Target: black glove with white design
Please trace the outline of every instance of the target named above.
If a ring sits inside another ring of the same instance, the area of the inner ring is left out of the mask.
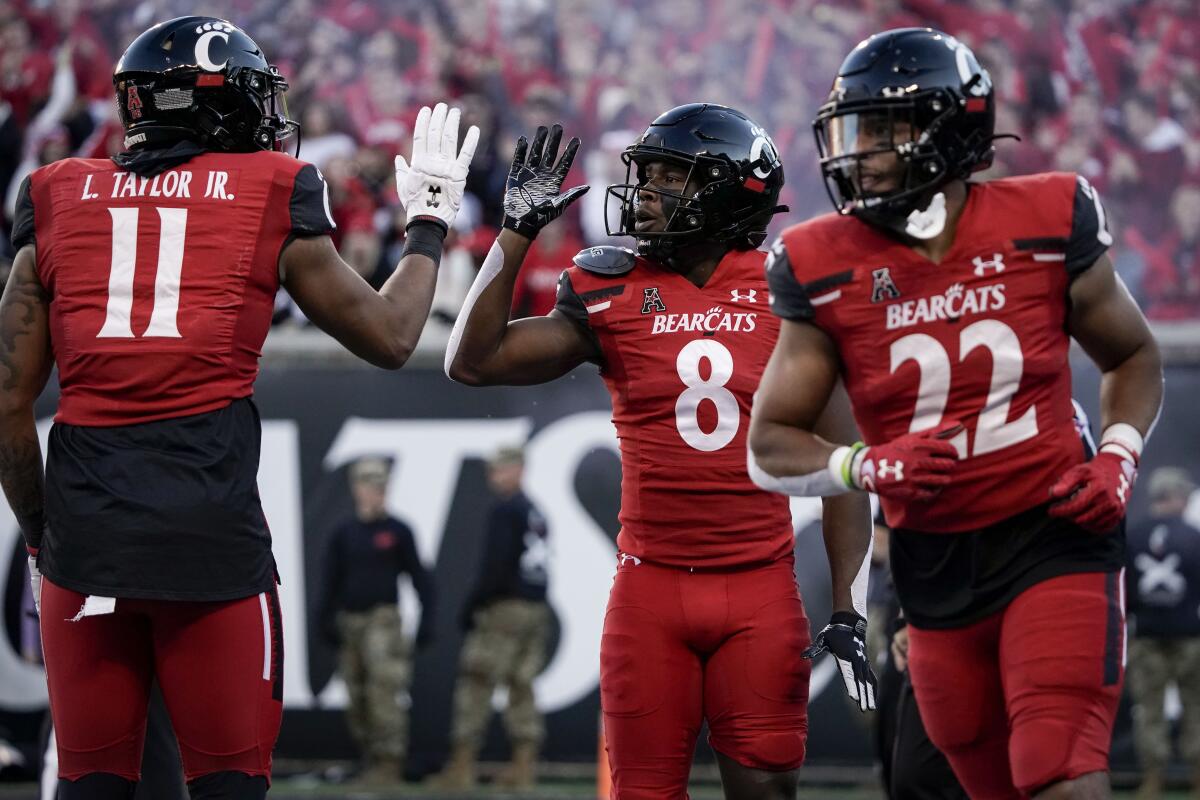
[[[832,654],[836,660],[850,698],[858,702],[861,711],[874,710],[876,705],[877,682],[867,655],[865,642],[866,620],[856,613],[842,611],[833,613],[828,625],[823,628],[810,646],[801,654],[805,658],[812,659],[826,651]]]
[[[534,239],[541,229],[560,216],[569,205],[588,191],[591,186],[581,185],[560,194],[562,186],[581,142],[576,136],[570,140],[556,166],[555,161],[562,134],[562,127],[556,123],[550,130],[539,125],[531,147],[524,135],[518,139],[506,186],[503,204],[504,211],[503,226],[529,239]]]

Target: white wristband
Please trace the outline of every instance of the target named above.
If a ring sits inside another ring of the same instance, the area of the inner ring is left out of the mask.
[[[1139,461],[1144,445],[1144,439],[1140,432],[1133,426],[1125,423],[1114,423],[1106,428],[1101,437],[1099,452],[1113,452],[1135,463]]]
[[[831,470],[821,470],[808,474],[777,477],[768,473],[759,466],[752,450],[747,445],[747,470],[750,478],[759,488],[792,496],[824,497],[845,493],[847,488],[842,480]]]
[[[831,454],[827,464],[827,471],[837,485],[843,487],[847,490],[857,488],[846,481],[846,461],[853,458],[854,450],[848,446],[839,446]]]

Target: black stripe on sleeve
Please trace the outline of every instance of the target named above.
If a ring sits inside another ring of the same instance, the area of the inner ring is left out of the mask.
[[[556,302],[554,308],[580,326],[594,345],[597,353],[603,352],[598,336],[590,324],[589,315],[586,309],[586,303],[604,296],[613,296],[621,294],[625,285],[588,292],[582,296],[575,291],[570,276],[569,270],[564,270],[561,274],[558,282]]]
[[[1072,226],[1070,236],[1066,245],[1065,266],[1069,275],[1075,276],[1089,269],[1112,243],[1112,238],[1107,228],[1106,215],[1098,194],[1082,176],[1077,176],[1073,205]]]
[[[810,301],[808,288],[800,284],[796,278],[782,239],[777,239],[770,249],[766,263],[766,274],[770,295],[771,311],[783,319],[796,320],[809,320],[813,318],[815,311]]]
[[[582,293],[576,296],[585,304],[589,303],[609,297],[614,297],[623,294],[626,285],[622,284],[616,286],[603,288]]]
[[[1053,250],[1062,251],[1066,249],[1068,244],[1068,239],[1065,237],[1034,237],[1036,238],[1018,239],[1013,240],[1014,249],[1019,250]]]
[[[13,224],[11,234],[11,241],[14,251],[19,251],[25,244],[36,244],[34,214],[34,210],[31,192],[31,176],[26,176],[20,185],[15,207]]]
[[[854,270],[848,270],[828,276],[810,282],[803,285],[804,290],[810,295],[820,293],[837,286],[843,285],[852,281],[854,273]]]
[[[304,236],[328,235],[336,228],[329,205],[328,187],[317,167],[307,163],[295,176],[290,203],[291,231],[293,235]]]

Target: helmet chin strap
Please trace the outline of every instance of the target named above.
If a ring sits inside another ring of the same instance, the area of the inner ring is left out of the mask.
[[[947,218],[946,207],[946,198],[944,192],[939,191],[934,195],[925,209],[915,209],[907,216],[903,232],[910,237],[921,240],[929,240],[935,238],[943,232]]]

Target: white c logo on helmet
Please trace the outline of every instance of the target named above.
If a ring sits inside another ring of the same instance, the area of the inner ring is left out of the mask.
[[[752,163],[760,160],[764,155],[768,165],[764,169],[761,165],[752,170],[754,175],[761,179],[767,179],[770,175],[777,158],[773,143],[764,135],[759,135],[753,142],[750,149],[749,158]]]
[[[203,33],[197,41],[195,48],[195,55],[197,63],[202,69],[212,72],[220,72],[228,62],[228,58],[220,64],[213,63],[209,53],[211,42],[213,38],[219,37],[228,44],[229,36],[227,32],[220,30],[211,30]]]

